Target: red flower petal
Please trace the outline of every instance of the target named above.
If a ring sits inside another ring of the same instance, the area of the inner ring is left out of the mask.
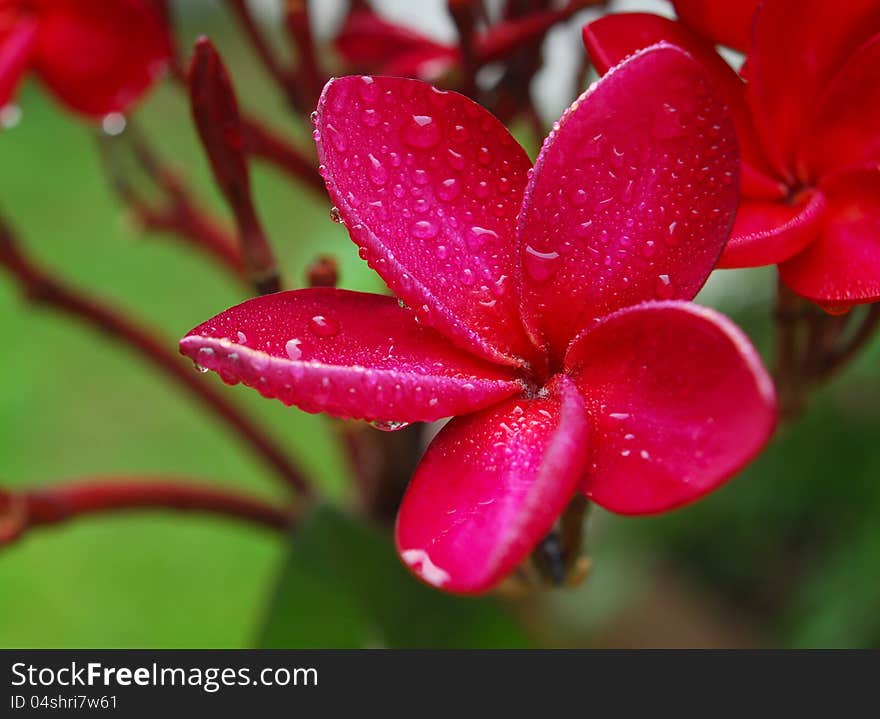
[[[432,442],[419,466],[401,505],[396,530],[397,549],[405,563],[425,582],[452,592],[472,594],[487,590],[515,568],[544,537],[572,497],[586,467],[588,424],[582,399],[569,379],[560,374],[550,385],[548,398],[510,400],[477,414],[453,419]]]
[[[749,44],[753,19],[760,0],[672,0],[677,16],[697,33],[715,43],[745,51]]]
[[[742,468],[767,442],[775,426],[776,408],[773,384],[749,340],[731,321],[716,312],[687,302],[651,302],[621,310],[578,338],[567,355],[566,366],[586,399],[592,423],[592,469],[582,488],[586,495],[605,508],[623,514],[659,513],[692,501],[715,488]]]
[[[718,264],[722,268],[753,267],[776,264],[790,258],[802,250],[818,235],[825,208],[825,197],[820,191],[814,191],[794,205],[766,201],[744,202],[740,205],[731,237]]]
[[[12,98],[18,82],[28,67],[36,40],[37,24],[35,20],[31,19],[7,18],[1,14],[5,12],[0,7],[0,108],[4,107]],[[3,22],[10,22],[8,26]]]
[[[806,172],[818,177],[831,170],[880,161],[880,33],[858,49],[830,82],[819,105],[819,111],[799,149],[802,165]]]
[[[365,258],[399,297],[418,312],[422,321],[449,336],[458,344],[495,361],[514,364],[530,350],[519,318],[514,279],[518,268],[514,242],[515,223],[529,166],[528,157],[498,120],[470,99],[453,92],[442,92],[420,81],[385,77],[345,77],[327,83],[319,105],[317,127],[319,157],[329,193]]]
[[[368,9],[352,10],[347,17],[335,39],[335,47],[350,66],[362,70],[387,74],[400,74],[421,77],[428,66],[447,67],[458,59],[459,54],[457,48],[442,44],[405,26],[389,22]]]
[[[724,59],[702,38],[697,36],[681,24],[656,15],[641,13],[622,13],[608,15],[583,27],[583,41],[598,71],[604,73],[637,50],[662,42],[678,46],[686,51],[702,64],[711,77],[718,91],[730,109],[737,133],[743,166],[741,179],[744,193],[748,196],[774,199],[784,195],[785,189],[778,180],[773,179],[772,172],[759,144],[745,96],[745,86],[742,80]]]
[[[782,280],[795,292],[810,299],[827,304],[858,304],[880,300],[880,197],[880,170],[856,170],[839,175],[823,183],[822,190],[826,196],[828,206],[818,238],[803,252],[779,266]]]
[[[829,81],[858,47],[869,38],[880,32],[880,4],[875,0],[848,0],[844,3],[834,3],[827,0],[766,0],[758,11],[754,28],[754,40],[749,56],[749,73],[748,94],[755,114],[758,131],[779,172],[792,172],[796,145],[812,109]]]
[[[181,342],[181,351],[202,367],[216,371],[228,383],[242,382],[267,396],[312,412],[325,412],[338,416],[365,419],[390,424],[433,420],[482,408],[521,391],[521,385],[502,369],[483,362],[452,347],[445,339],[421,325],[392,298],[325,288],[285,292],[253,299],[230,309],[191,331]]]
[[[572,338],[592,321],[618,309],[650,298],[692,298],[707,279],[730,232],[736,207],[738,161],[734,131],[730,118],[701,65],[676,46],[658,45],[641,51],[613,69],[573,104],[544,143],[528,186],[520,219],[521,254],[524,267],[523,315],[536,337],[546,337],[558,357]]]
[[[143,0],[54,0],[41,9],[38,43],[34,65],[44,80],[65,104],[79,112],[97,118],[112,112],[124,112],[146,91],[162,72],[171,55],[171,41],[167,30],[153,5]]]

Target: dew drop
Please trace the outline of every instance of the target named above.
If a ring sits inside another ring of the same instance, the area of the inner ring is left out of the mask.
[[[359,93],[364,102],[371,103],[375,102],[379,94],[379,89],[372,77],[366,76],[361,76],[361,84],[359,88]]]
[[[658,299],[669,299],[673,297],[675,293],[675,289],[668,274],[660,274],[655,281],[655,294]]]
[[[544,282],[551,278],[556,272],[558,268],[560,256],[558,252],[553,251],[545,252],[540,252],[530,245],[526,245],[524,262],[526,270],[531,277],[537,282]]]
[[[363,120],[364,124],[370,127],[374,127],[378,125],[380,121],[380,117],[375,109],[366,109],[363,113]]]
[[[493,230],[478,226],[471,226],[467,234],[467,241],[468,247],[472,250],[476,250],[483,246],[488,241],[495,241],[499,239],[498,234]]]
[[[338,207],[332,206],[329,211],[329,216],[331,220],[335,223],[340,224],[344,224],[341,212]]]
[[[310,319],[309,326],[312,333],[320,337],[325,338],[334,336],[338,334],[340,329],[339,323],[333,319],[323,315],[315,315]]]
[[[299,360],[302,356],[302,352],[300,348],[301,340],[297,339],[291,339],[286,343],[285,348],[286,352],[290,360],[295,361]]]
[[[440,199],[446,201],[450,201],[456,198],[460,192],[460,183],[454,178],[449,178],[441,182],[441,183],[437,190],[437,194]]]
[[[396,431],[404,428],[410,425],[408,422],[394,421],[377,420],[370,423],[372,427],[381,431],[388,432]]]
[[[317,111],[317,110],[310,112],[309,119],[311,124],[316,127],[318,123],[319,115]]]
[[[412,235],[420,239],[429,239],[435,237],[438,233],[438,228],[436,224],[427,220],[422,220],[415,223],[412,228]]]
[[[403,138],[406,143],[414,147],[424,149],[428,149],[435,146],[440,140],[441,132],[439,127],[430,115],[412,115],[412,122],[404,129]]]
[[[18,105],[10,103],[0,108],[0,127],[7,129],[11,129],[15,127],[20,123],[22,116],[22,110]]]
[[[382,186],[387,182],[388,176],[388,172],[380,161],[371,153],[369,153],[368,158],[369,162],[368,175],[373,185]]]
[[[448,248],[444,245],[438,245],[435,249],[435,253],[438,259],[443,260],[447,259],[448,255]]]
[[[125,116],[120,113],[109,113],[102,118],[101,126],[104,133],[109,136],[118,136],[125,130],[127,123]]]

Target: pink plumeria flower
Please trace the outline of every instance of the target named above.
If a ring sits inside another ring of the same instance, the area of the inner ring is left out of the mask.
[[[304,410],[368,420],[387,427],[454,416],[428,447],[400,507],[395,537],[402,559],[421,579],[447,591],[476,594],[492,587],[515,568],[544,537],[578,490],[606,509],[625,514],[657,513],[694,501],[735,473],[765,444],[775,424],[774,386],[745,336],[721,314],[689,303],[709,275],[730,231],[737,202],[737,154],[732,123],[699,64],[678,48],[659,44],[628,59],[575,102],[548,137],[533,169],[525,152],[495,117],[464,96],[413,80],[385,77],[346,77],[328,82],[317,110],[316,130],[321,168],[328,190],[362,255],[400,299],[327,288],[300,290],[250,300],[195,328],[181,343],[182,352],[230,382],[240,382]]]

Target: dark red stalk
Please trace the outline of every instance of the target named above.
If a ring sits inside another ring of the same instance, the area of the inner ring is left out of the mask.
[[[36,527],[56,524],[85,516],[123,511],[170,510],[206,513],[244,521],[278,531],[288,530],[294,523],[293,513],[236,491],[226,490],[181,479],[157,479],[133,477],[90,479],[41,488],[7,492],[0,490],[0,547],[22,537],[29,530]]]
[[[474,98],[477,89],[476,78],[478,66],[474,51],[474,42],[476,31],[476,18],[473,6],[470,0],[447,0],[448,11],[456,27],[458,33],[459,49],[464,77],[462,92]]]
[[[98,144],[104,168],[113,189],[140,227],[150,231],[165,232],[210,255],[240,279],[245,279],[244,264],[234,237],[214,218],[196,202],[190,190],[179,175],[159,161],[142,136],[134,134],[132,129],[129,133],[138,162],[160,191],[162,200],[149,202],[139,193],[123,168],[119,155],[119,145],[123,142],[122,138],[108,138],[99,135]]]
[[[241,121],[245,144],[250,155],[266,161],[302,183],[304,187],[318,193],[322,199],[326,199],[326,188],[316,168],[317,162],[283,139],[278,132],[247,117],[242,117]]]
[[[292,107],[301,111],[304,109],[295,77],[281,62],[259,28],[245,0],[229,0],[232,10],[239,21],[244,32],[261,62],[268,73],[273,79]]]
[[[284,24],[288,35],[291,39],[296,49],[298,57],[297,78],[300,89],[300,102],[308,107],[315,107],[317,103],[324,84],[327,78],[319,63],[312,31],[307,0],[287,0],[285,6]]]
[[[149,361],[205,404],[233,430],[233,435],[241,439],[290,486],[305,496],[311,494],[311,487],[280,447],[237,408],[192,370],[189,363],[168,350],[169,343],[161,339],[132,319],[103,302],[69,288],[25,257],[16,245],[11,230],[0,221],[0,266],[5,266],[17,280],[27,297],[34,302],[51,307],[107,333],[119,341],[140,352],[140,356]]]
[[[238,229],[242,253],[250,280],[260,295],[280,290],[280,279],[274,255],[258,218],[252,198],[247,160],[245,134],[231,81],[220,57],[209,40],[203,37],[197,40],[189,74],[190,97],[192,114],[215,179],[233,211]]]

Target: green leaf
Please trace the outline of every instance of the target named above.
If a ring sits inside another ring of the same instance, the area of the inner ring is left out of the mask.
[[[521,629],[498,601],[490,599],[461,598],[443,594],[420,583],[400,564],[388,534],[324,505],[312,512],[296,530],[258,644],[265,648],[349,648],[372,647],[417,648],[526,647],[529,643]]]

